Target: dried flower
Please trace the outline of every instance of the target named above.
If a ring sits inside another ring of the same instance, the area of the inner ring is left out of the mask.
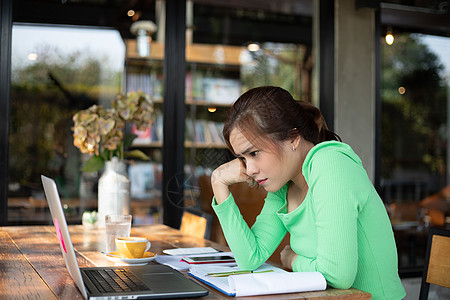
[[[99,170],[104,164],[104,162],[115,156],[121,159],[132,156],[143,159],[149,159],[143,152],[135,150],[131,152],[125,152],[124,149],[130,146],[136,136],[124,133],[127,122],[135,125],[138,130],[144,130],[151,127],[154,121],[154,112],[153,103],[149,96],[140,91],[138,92],[131,92],[126,95],[120,93],[116,99],[112,101],[112,109],[106,109],[101,106],[94,105],[84,110],[77,112],[73,117],[74,125],[73,129],[74,144],[83,153],[88,153],[93,156],[87,161],[83,168],[83,171],[92,172]]]

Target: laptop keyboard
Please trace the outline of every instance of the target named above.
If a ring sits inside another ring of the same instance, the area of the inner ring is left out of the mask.
[[[148,291],[151,289],[147,286],[131,272],[124,268],[118,269],[92,270],[84,270],[85,273],[98,289],[101,292],[117,292],[140,291]]]

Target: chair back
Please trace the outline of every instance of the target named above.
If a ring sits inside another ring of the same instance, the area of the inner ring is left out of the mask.
[[[423,273],[419,299],[424,300],[428,298],[429,286],[433,284],[445,287],[450,289],[450,230],[432,228],[429,233],[426,256],[425,259],[425,267]]]
[[[180,230],[182,232],[189,235],[194,236],[201,238],[209,239],[211,231],[212,219],[212,215],[209,214],[202,211],[189,208],[185,208],[182,218]]]

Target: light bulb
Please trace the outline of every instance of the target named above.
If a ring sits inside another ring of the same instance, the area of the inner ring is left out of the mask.
[[[392,45],[394,42],[394,35],[393,37],[392,33],[388,33],[385,38],[386,42],[388,45]]]
[[[248,43],[247,49],[252,52],[255,52],[260,50],[260,47],[258,43],[250,43],[249,45]]]

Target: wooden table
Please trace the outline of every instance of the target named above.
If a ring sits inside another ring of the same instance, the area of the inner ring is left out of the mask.
[[[12,226],[10,227],[0,227],[0,299],[83,299],[71,278],[66,268],[60,250],[57,237],[53,226]],[[183,247],[199,247],[210,246],[220,250],[229,250],[223,246],[210,241],[189,236],[164,225],[146,225],[132,228],[131,235],[147,237],[152,243],[152,251],[161,254],[164,249]],[[71,225],[69,229],[80,267],[106,266],[115,264],[105,258],[100,252],[105,250],[105,231],[100,229],[87,229],[80,225]],[[371,299],[370,294],[355,289],[343,290],[329,288],[325,291],[274,295],[251,297],[242,297],[241,299],[323,299]],[[201,283],[200,284],[210,291],[209,295],[200,299],[220,299],[231,298],[214,289]]]
[[[52,220],[48,206],[47,200],[43,197],[12,197],[8,198],[8,223],[15,225],[29,224],[36,225],[44,225],[51,224]],[[68,224],[80,224],[81,222],[83,212],[86,211],[98,210],[98,201],[96,198],[79,200],[79,198],[62,198],[61,202],[64,209],[66,220]],[[152,215],[155,217],[154,213],[160,211],[162,206],[161,197],[155,197],[153,198],[139,199],[135,198],[131,199],[131,213],[133,216],[133,222],[143,218]]]

